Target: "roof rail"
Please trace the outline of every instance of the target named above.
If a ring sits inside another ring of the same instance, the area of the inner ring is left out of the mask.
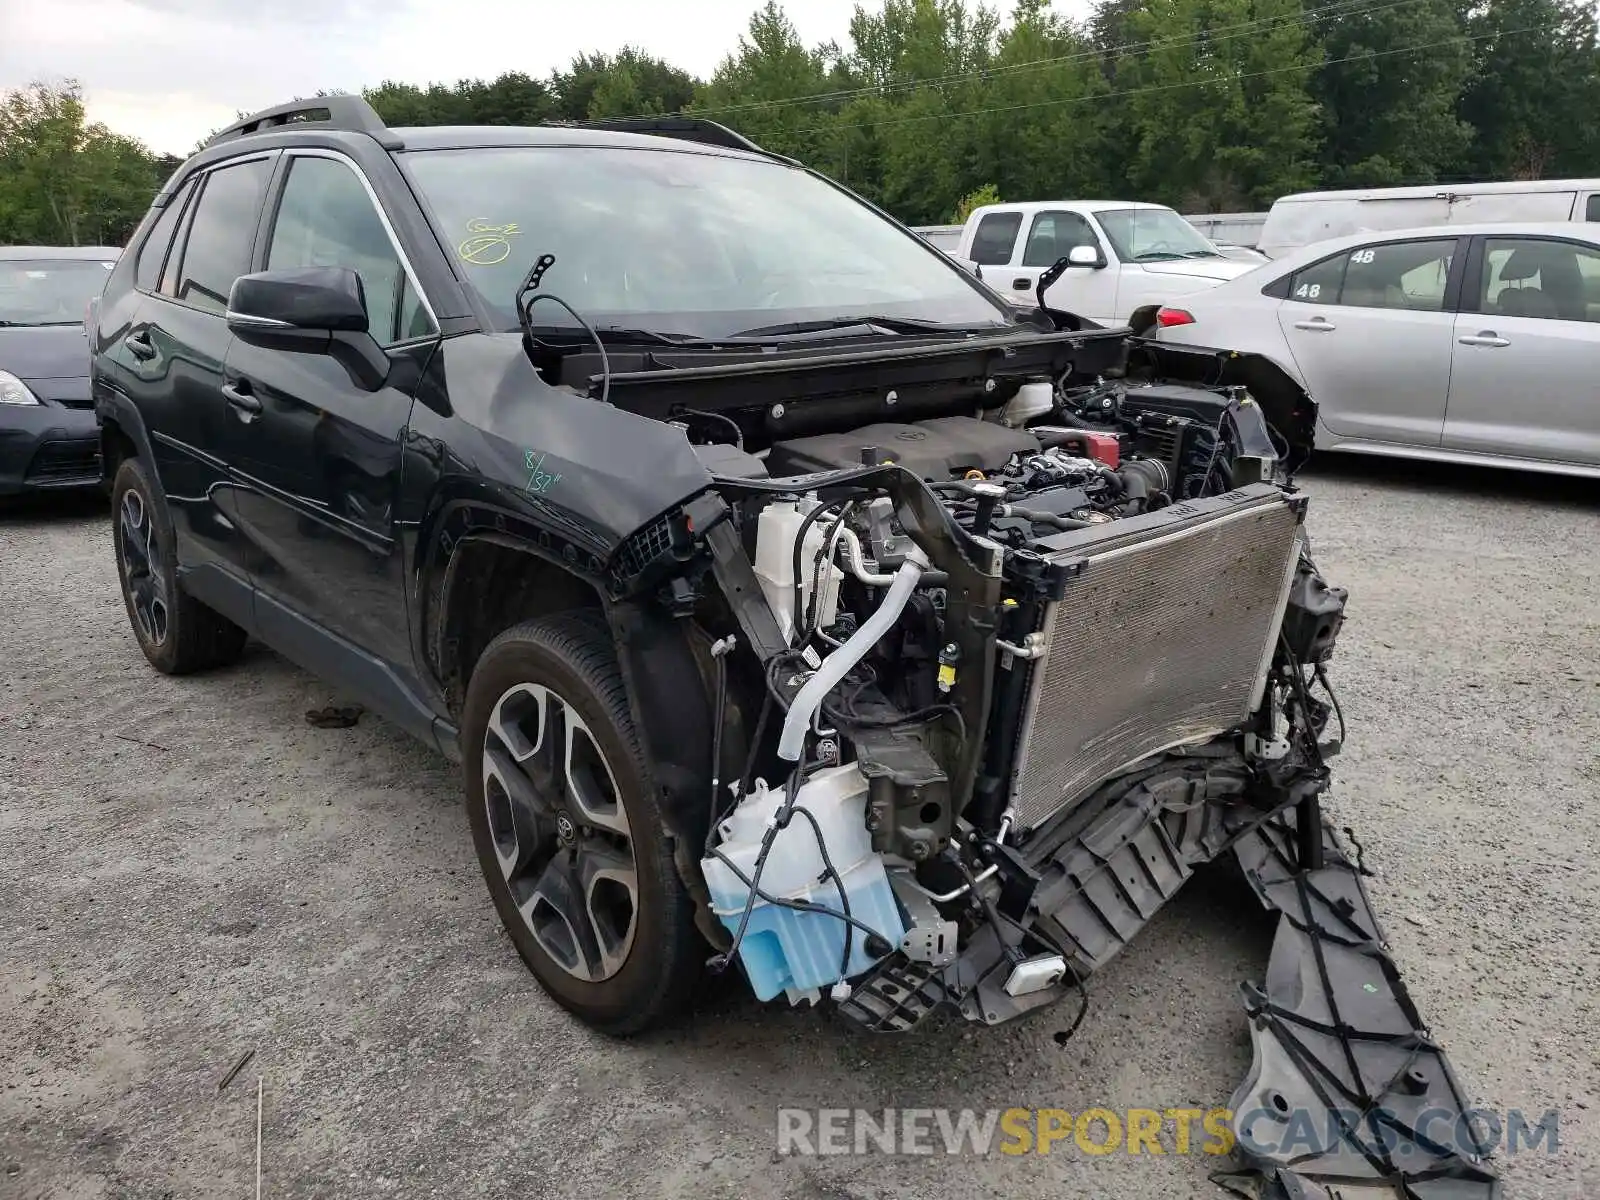
[[[320,129],[367,133],[387,149],[401,149],[403,144],[385,125],[376,112],[363,97],[351,95],[330,95],[294,101],[257,112],[216,133],[206,144],[207,149],[228,140],[274,130],[292,124],[302,124]]]
[[[769,157],[778,157],[736,132],[718,123],[702,118],[679,116],[644,116],[640,117],[605,118],[578,123],[580,127],[661,136],[765,155]]]

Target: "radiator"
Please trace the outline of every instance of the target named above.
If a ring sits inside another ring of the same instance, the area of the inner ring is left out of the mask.
[[[1068,571],[1064,597],[1046,607],[1040,628],[1044,648],[1033,664],[1010,801],[1020,828],[1035,828],[1123,769],[1165,749],[1214,737],[1240,725],[1259,701],[1296,563],[1304,502],[1264,483],[1205,500],[1184,502],[1145,516],[1054,536],[1042,548]]]

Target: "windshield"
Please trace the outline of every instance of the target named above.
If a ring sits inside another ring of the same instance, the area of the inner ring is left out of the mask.
[[[24,259],[20,260],[0,260],[0,326],[76,325],[83,323],[89,301],[100,294],[114,262],[110,260]]]
[[[1170,260],[1184,258],[1220,258],[1225,257],[1202,234],[1173,210],[1162,208],[1104,210],[1095,214],[1122,261],[1129,262]]]
[[[407,152],[406,166],[450,252],[503,330],[517,328],[513,295],[533,262],[544,253],[556,256],[539,289],[561,297],[598,328],[724,338],[749,330],[873,315],[984,331],[1013,324],[1005,310],[925,243],[817,177],[780,163],[696,153],[616,148],[515,147]],[[545,302],[532,309],[536,326],[575,326],[560,305]]]

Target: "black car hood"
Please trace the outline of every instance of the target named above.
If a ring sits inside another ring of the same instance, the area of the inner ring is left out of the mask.
[[[79,323],[68,326],[50,326],[0,327],[0,369],[12,373],[24,381],[51,379],[74,379],[87,377],[89,373],[89,349],[83,328]]]

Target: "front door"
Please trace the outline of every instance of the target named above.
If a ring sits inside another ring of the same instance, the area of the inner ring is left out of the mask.
[[[251,544],[258,619],[265,638],[293,646],[303,618],[342,636],[383,663],[412,671],[401,544],[397,527],[402,453],[415,382],[436,341],[436,329],[372,196],[352,163],[331,153],[291,151],[266,246],[266,270],[335,265],[353,269],[362,277],[371,333],[395,367],[380,386],[362,385],[336,356],[234,341],[224,367],[229,392],[249,398],[249,410],[236,413],[242,447],[236,462],[238,523]]]
[[[233,162],[212,170],[174,199],[182,223],[164,260],[152,249],[150,261],[139,260],[139,285],[151,288],[141,296],[118,353],[127,370],[117,377],[143,415],[177,543],[177,557],[183,571],[218,567],[246,585],[245,549],[233,524],[229,465],[238,448],[238,425],[223,390],[223,365],[233,340],[224,316],[232,280],[247,271],[275,154]]]
[[[1079,213],[1063,210],[1044,210],[1034,216],[1023,250],[1020,268],[1013,271],[1012,287],[1024,284],[1025,293],[1031,298],[1040,275],[1075,247],[1086,246],[1096,249],[1103,261],[1109,261],[1109,254],[1097,232],[1087,219]],[[1114,264],[1105,267],[1069,266],[1046,293],[1047,301],[1052,307],[1077,314],[1102,325],[1117,324],[1118,267]]]
[[[1600,466],[1600,405],[1595,386],[1596,367],[1600,362],[1600,247],[1561,238],[1481,238],[1455,326],[1454,364],[1444,436],[1445,448]]]
[[[1312,264],[1296,273],[1277,312],[1282,331],[1326,427],[1341,437],[1430,446],[1440,445],[1450,385],[1458,238],[1395,241],[1356,247]]]

